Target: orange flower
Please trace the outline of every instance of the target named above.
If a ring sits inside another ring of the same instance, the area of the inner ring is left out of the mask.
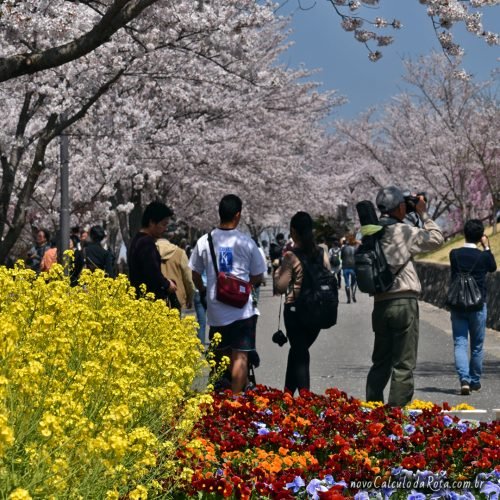
[[[281,447],[279,449],[279,453],[284,456],[288,454],[289,450],[287,448]]]

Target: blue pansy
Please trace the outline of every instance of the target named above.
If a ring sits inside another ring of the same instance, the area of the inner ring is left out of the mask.
[[[407,434],[411,434],[410,435],[414,433],[416,429],[414,425],[410,424],[408,424],[404,426],[404,429]]]
[[[488,481],[482,485],[480,492],[486,495],[489,500],[498,500],[500,493],[500,486],[496,484],[495,485],[492,481]]]
[[[263,428],[267,427],[266,423],[260,422],[252,422],[252,426],[253,425],[258,428]]]
[[[382,487],[381,490],[384,496],[384,500],[385,500],[391,497],[391,495],[397,490],[390,488],[386,487]]]
[[[303,479],[299,476],[295,476],[293,482],[285,484],[287,489],[292,489],[293,493],[297,493],[301,488],[305,486],[305,483]]]
[[[270,430],[264,427],[265,428],[259,428],[258,433],[258,435],[263,436],[261,435],[266,435],[270,433]]]
[[[360,491],[354,496],[354,500],[369,500],[370,498],[368,492],[364,491]]]
[[[459,421],[459,423],[457,425],[458,430],[463,433],[468,429],[468,427],[467,423],[463,421]]]
[[[319,491],[328,491],[328,487],[324,486],[323,482],[318,479],[312,479],[309,483],[306,488],[307,493],[310,495],[313,500],[319,500],[319,497],[317,493]]]
[[[399,476],[402,471],[403,470],[401,466],[398,466],[391,469],[391,475],[396,477]]]
[[[447,415],[446,414],[443,418],[443,424],[447,427],[448,427],[453,423],[453,419]]]
[[[407,500],[425,500],[426,498],[426,496],[424,494],[417,492],[414,490],[413,489],[409,495],[408,494]]]

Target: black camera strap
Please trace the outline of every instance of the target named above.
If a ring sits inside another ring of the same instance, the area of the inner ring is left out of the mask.
[[[281,318],[282,308],[283,294],[281,294],[280,297],[280,303],[278,317],[278,330],[281,330]],[[285,335],[286,337],[286,334]]]

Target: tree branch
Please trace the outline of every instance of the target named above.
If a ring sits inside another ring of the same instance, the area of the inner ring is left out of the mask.
[[[159,0],[114,0],[101,19],[91,30],[80,37],[68,43],[39,52],[18,54],[4,58],[0,58],[0,83],[20,76],[33,74],[51,68],[57,67],[86,55],[110,40],[111,36],[140,14],[148,7]]]

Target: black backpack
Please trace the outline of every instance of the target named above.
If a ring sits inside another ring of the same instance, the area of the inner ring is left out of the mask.
[[[270,245],[269,254],[271,261],[275,260],[276,259],[281,260],[282,254],[282,249],[279,245],[275,243],[271,243]]]
[[[341,264],[340,256],[341,250],[342,249],[338,248],[337,249],[331,248],[329,254],[329,258],[331,267],[334,268],[339,267]]]
[[[363,237],[362,243],[357,249],[355,255],[355,271],[357,284],[360,291],[372,295],[388,291],[393,285],[395,278],[389,267],[383,251],[380,240],[384,230],[383,229],[375,234]]]
[[[337,321],[338,297],[338,289],[336,277],[323,264],[323,252],[317,257],[312,260],[296,249],[294,252],[300,260],[303,271],[303,278],[300,293],[295,301],[296,313],[300,322],[313,328],[325,329],[334,326]]]
[[[475,279],[471,273],[481,258],[480,254],[469,271],[465,271],[460,268],[457,255],[455,252],[451,255],[454,256],[458,271],[454,278],[451,282],[448,290],[446,304],[451,310],[463,312],[480,311],[483,307],[483,300],[481,291]]]

